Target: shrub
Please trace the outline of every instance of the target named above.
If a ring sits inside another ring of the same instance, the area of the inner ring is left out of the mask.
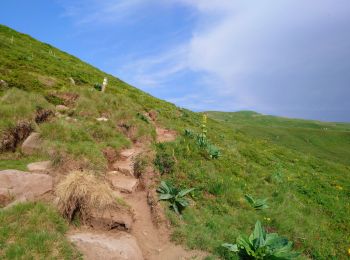
[[[194,188],[181,190],[177,188],[170,184],[165,183],[167,182],[162,181],[160,186],[157,190],[158,193],[160,193],[159,198],[159,200],[166,200],[170,202],[170,208],[172,208],[177,214],[181,214],[182,210],[189,205],[188,201],[184,197],[195,189]]]
[[[97,178],[93,172],[85,172],[73,171],[57,186],[56,193],[59,198],[59,209],[63,216],[71,222],[77,214],[81,217],[83,221],[86,221],[94,210],[102,211],[110,209],[116,206],[112,190],[109,185]]]
[[[261,225],[260,221],[256,221],[254,232],[248,237],[244,235],[237,237],[236,244],[232,244],[226,243],[221,245],[226,248],[230,251],[238,254],[241,259],[261,259],[265,260],[269,259],[284,260],[293,259],[297,258],[300,254],[296,252],[292,251],[293,243],[289,241],[285,238],[280,236],[276,233],[267,233]]]

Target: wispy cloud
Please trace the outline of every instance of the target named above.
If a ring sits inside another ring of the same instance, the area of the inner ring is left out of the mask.
[[[74,18],[77,25],[88,25],[90,26],[94,24],[112,24],[116,22],[122,21],[124,19],[129,17],[146,5],[151,4],[155,0],[117,0],[119,1],[111,0],[81,0],[71,1],[61,0],[61,4],[65,9],[64,15]]]
[[[134,0],[106,1],[89,0],[83,1],[83,8],[79,10],[77,2],[68,8],[66,13],[75,17],[80,25],[87,25],[107,23],[112,24],[138,17],[154,6],[183,6],[191,9],[197,20],[190,35],[182,40],[159,47],[155,55],[140,53],[134,53],[128,63],[113,69],[137,86],[147,89],[159,88],[164,92],[167,87],[170,94],[168,98],[182,106],[186,101],[189,108],[218,109],[230,110],[243,109],[253,109],[267,113],[287,114],[293,116],[302,116],[317,110],[321,106],[331,111],[335,110],[350,114],[350,109],[345,102],[350,96],[350,78],[347,73],[350,69],[350,3],[346,0],[335,1],[331,0],[289,0],[283,1],[265,0],[261,1],[231,0],[171,0],[167,1],[145,0]],[[179,85],[183,86],[177,95],[172,88]],[[213,96],[209,99],[205,98],[209,95]],[[199,88],[204,91],[198,93]]]
[[[141,57],[134,59],[122,66],[119,70],[123,75],[128,75],[128,78],[132,78],[133,82],[138,86],[142,86],[144,88],[153,88],[163,86],[174,78],[174,76],[180,74],[189,69],[188,60],[187,58],[188,54],[187,46],[176,46],[172,49],[169,49],[156,55],[146,56]]]

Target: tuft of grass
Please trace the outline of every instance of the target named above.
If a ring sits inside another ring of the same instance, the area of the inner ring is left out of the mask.
[[[102,181],[92,172],[84,172],[74,171],[67,175],[63,181],[59,183],[56,189],[56,193],[59,198],[59,209],[63,216],[71,222],[75,216],[79,216],[83,221],[87,220],[93,211],[103,211],[114,208],[116,205],[116,200],[111,189],[108,184]]]
[[[57,211],[50,206],[40,203],[27,203],[16,205],[6,210],[0,210],[0,259],[80,259],[80,255],[77,251],[66,239],[64,235],[68,228],[66,221],[60,217]]]

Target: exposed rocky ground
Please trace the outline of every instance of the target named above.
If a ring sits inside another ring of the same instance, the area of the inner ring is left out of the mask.
[[[149,259],[168,260],[187,259],[201,259],[207,254],[199,251],[189,251],[180,246],[170,242],[170,227],[158,202],[154,189],[154,182],[158,177],[152,167],[148,167],[142,178],[137,178],[134,173],[134,161],[139,154],[147,151],[147,144],[137,143],[133,147],[121,151],[117,160],[112,163],[111,170],[107,172],[105,177],[117,196],[125,201],[127,208],[121,208],[104,212],[94,212],[86,225],[76,228],[72,227],[67,236],[70,241],[75,244],[85,259],[91,260],[100,259],[127,259],[134,260]],[[54,197],[53,193],[55,189],[52,174],[52,162],[44,161],[27,164],[28,172],[13,170],[0,171],[0,193],[1,203],[6,204],[7,208],[17,203],[41,199],[47,195],[52,203],[57,204],[59,198]],[[22,151],[28,153],[40,148],[40,137],[37,133],[33,133],[22,143]],[[161,142],[172,141],[177,137],[175,132],[157,127],[157,140]]]

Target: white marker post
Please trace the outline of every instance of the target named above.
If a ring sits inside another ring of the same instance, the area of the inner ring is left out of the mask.
[[[102,87],[101,91],[104,92],[105,92],[106,87],[108,83],[108,79],[105,77],[103,81]]]

